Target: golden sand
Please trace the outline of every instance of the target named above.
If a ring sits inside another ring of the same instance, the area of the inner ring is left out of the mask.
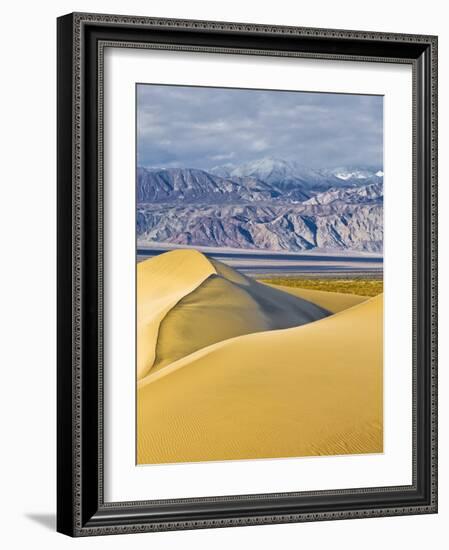
[[[223,273],[219,264],[212,265],[203,255],[189,251],[171,252],[139,264],[138,273],[139,302],[138,339],[148,338],[148,342],[138,342],[142,364],[137,396],[137,462],[141,464],[364,453],[382,452],[382,295],[359,303],[361,298],[345,295],[325,296],[319,291],[304,291],[293,295],[338,313],[294,328],[271,330],[232,337],[204,346],[202,335],[210,330],[211,318],[206,314],[196,317],[189,339],[199,338],[197,350],[153,369],[157,337],[161,324],[171,311],[188,295],[192,296],[211,275],[227,282],[241,275],[229,268]],[[207,299],[224,300],[222,293],[206,294]],[[172,335],[174,339],[182,340],[183,334]],[[213,305],[210,311],[215,311],[220,304]]]
[[[203,281],[216,272],[212,264],[200,253],[194,250],[175,250],[137,264],[137,378],[140,379],[148,373],[153,365],[160,322],[176,303],[199,286]]]
[[[216,272],[194,290],[176,303],[160,322],[155,358],[151,373],[198,350],[218,342],[246,334],[299,326],[329,316],[331,312],[302,297],[287,293],[277,288],[263,285],[214,260],[210,260]]]
[[[285,292],[312,302],[334,313],[338,312],[363,302],[370,298],[369,297],[357,295],[306,289],[288,286],[268,283],[262,283],[281,290]]]

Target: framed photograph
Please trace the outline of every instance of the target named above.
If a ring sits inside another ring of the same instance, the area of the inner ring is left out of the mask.
[[[437,512],[437,268],[437,37],[428,36],[76,13],[58,18],[58,532],[79,536],[429,513]]]

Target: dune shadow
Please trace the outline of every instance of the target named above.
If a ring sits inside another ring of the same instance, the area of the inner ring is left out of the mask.
[[[50,530],[55,531],[56,529],[56,513],[28,513],[24,516],[33,521],[41,525]]]

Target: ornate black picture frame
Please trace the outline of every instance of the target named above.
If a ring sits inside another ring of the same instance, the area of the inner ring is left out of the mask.
[[[397,34],[185,20],[75,13],[58,18],[58,426],[58,463],[57,530],[68,535],[80,536],[355,518],[430,513],[437,512],[437,99],[437,38],[433,36]],[[103,486],[103,214],[102,132],[103,53],[105,44],[120,47],[154,47],[162,49],[298,57],[409,64],[413,70],[413,232],[413,396],[413,484],[402,486],[273,494],[253,494],[225,497],[183,498],[161,501],[104,503]]]

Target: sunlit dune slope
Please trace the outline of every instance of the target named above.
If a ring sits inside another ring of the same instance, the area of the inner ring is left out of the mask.
[[[312,302],[334,313],[338,312],[368,300],[370,298],[364,296],[316,290],[304,289],[296,287],[266,283],[262,283],[271,287],[276,288],[285,292]]]
[[[329,315],[329,311],[304,299],[273,287],[256,282],[222,263],[214,260],[208,260],[212,265],[216,273],[203,282],[193,291],[180,300],[165,316],[160,324],[155,359],[151,373],[198,350],[220,341],[246,334],[298,326],[321,319]]]
[[[215,269],[205,256],[194,250],[174,250],[142,262],[137,265],[137,375],[139,380],[149,372],[154,362],[157,337],[160,323],[169,310],[180,300],[195,289],[206,279],[211,275],[216,273]]]
[[[245,335],[214,344],[148,375],[138,386],[137,415],[138,438],[137,443],[137,462],[141,464],[237,459],[367,453],[382,453],[382,324],[383,294],[339,313],[299,327]]]

